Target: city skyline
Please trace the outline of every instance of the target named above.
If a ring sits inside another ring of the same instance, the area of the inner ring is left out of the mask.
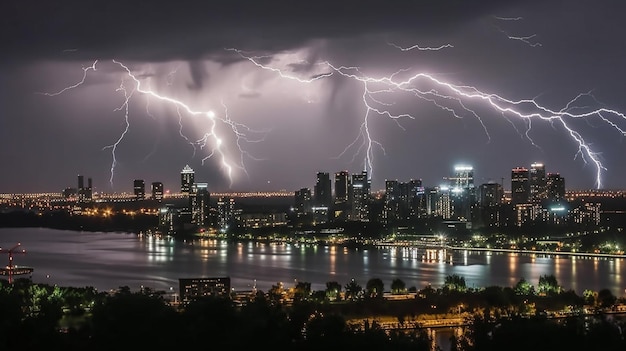
[[[626,189],[626,165],[623,161],[626,102],[621,97],[626,81],[622,62],[626,49],[619,45],[626,30],[621,24],[622,2],[602,2],[485,1],[475,5],[460,1],[432,4],[397,2],[315,2],[296,7],[280,0],[269,5],[239,0],[227,3],[184,2],[175,6],[159,1],[147,5],[113,1],[108,6],[69,1],[62,6],[46,4],[34,7],[12,0],[3,3],[0,66],[0,156],[8,167],[0,178],[0,193],[59,191],[73,185],[78,173],[91,178],[94,190],[106,193],[132,191],[134,179],[163,183],[165,189],[179,191],[180,169],[188,164],[212,192],[294,190],[314,185],[316,171],[357,173],[366,168],[372,178],[372,190],[384,189],[385,179],[417,179],[434,186],[451,173],[455,164],[471,164],[476,172],[475,184],[502,181],[508,190],[512,168],[544,162],[547,172],[561,173],[568,189]],[[400,83],[418,74],[433,80],[416,82],[410,89]],[[510,114],[509,107],[524,115]]]
[[[513,187],[514,174],[522,169],[528,178],[536,166],[543,170],[543,176],[551,175],[566,179],[559,171],[548,169],[543,163],[535,162],[530,165],[519,165],[511,168],[507,176],[497,179],[486,177],[478,177],[476,181],[474,176],[475,170],[471,164],[463,164],[451,165],[449,174],[441,175],[440,179],[430,184],[424,183],[422,177],[412,177],[404,179],[394,177],[383,179],[383,188],[370,188],[371,192],[385,191],[387,181],[409,182],[418,181],[426,188],[442,187],[447,188],[454,188],[456,183],[459,172],[469,172],[472,185],[477,187],[483,184],[500,184],[504,190],[511,191]],[[210,189],[209,184],[203,180],[195,178],[195,170],[186,164],[178,173],[179,177],[173,184],[165,184],[157,179],[133,179],[128,182],[128,188],[120,191],[120,193],[133,193],[137,195],[138,187],[142,189],[141,191],[146,192],[146,185],[150,185],[150,191],[157,185],[160,196],[164,194],[189,194],[194,184],[203,184],[208,191],[220,193],[230,193],[222,191]],[[371,184],[371,180],[365,170],[358,172],[350,172],[346,170],[318,170],[310,176],[306,183],[299,184],[293,189],[275,189],[271,191],[280,192],[296,192],[305,188],[311,190],[313,195],[318,193],[314,190],[319,186],[320,175],[324,174],[328,177],[327,181],[331,183],[331,196],[336,196],[335,188],[338,175],[343,174],[347,182],[343,185],[347,186],[351,183],[347,179],[354,176],[367,177]],[[43,191],[43,193],[64,192],[75,190],[79,196],[83,190],[95,193],[111,193],[92,187],[93,179],[88,177],[88,186],[84,186],[85,175],[79,174],[75,180],[75,184],[69,184],[62,189]],[[259,192],[259,189],[250,189],[249,192]],[[570,190],[591,190],[589,189],[578,189],[566,188]],[[609,190],[626,190],[626,189],[605,189]]]

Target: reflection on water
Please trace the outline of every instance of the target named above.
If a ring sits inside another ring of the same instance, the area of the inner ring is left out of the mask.
[[[235,290],[249,290],[254,286],[264,291],[281,281],[287,286],[297,281],[310,282],[313,290],[324,290],[327,282],[332,281],[345,285],[353,278],[363,287],[370,278],[381,278],[389,290],[392,279],[401,278],[408,287],[422,288],[429,284],[439,288],[448,275],[456,274],[464,277],[468,287],[513,286],[522,278],[536,285],[541,275],[553,274],[565,289],[572,289],[581,295],[584,289],[598,290],[607,288],[620,297],[625,289],[620,275],[626,268],[624,259],[577,257],[507,253],[398,247],[372,248],[363,249],[338,246],[275,244],[248,242],[232,243],[209,239],[181,241],[168,238],[118,233],[88,233],[36,228],[0,229],[0,246],[8,246],[20,241],[27,254],[14,258],[15,264],[35,267],[32,276],[33,281],[67,286],[93,286],[100,290],[114,289],[124,285],[136,290],[142,285],[164,290],[177,287],[179,278],[229,276]]]

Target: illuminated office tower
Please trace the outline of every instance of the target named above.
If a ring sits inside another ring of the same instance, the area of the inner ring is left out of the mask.
[[[190,199],[190,207],[192,218],[192,223],[199,227],[206,227],[210,225],[209,221],[210,207],[210,194],[208,190],[208,183],[193,183],[191,190]]]
[[[329,173],[325,172],[318,172],[317,175],[316,183],[314,187],[314,207],[323,207],[330,208],[332,200],[331,183]]]
[[[385,189],[384,204],[382,216],[383,222],[385,224],[389,224],[398,219],[400,215],[400,188],[398,180],[385,180]]]
[[[453,209],[451,193],[451,188],[446,185],[430,188],[427,193],[428,200],[427,213],[432,216],[439,217],[445,220],[451,219],[453,215],[452,211]]]
[[[349,175],[348,171],[340,171],[335,174],[335,203],[344,203],[348,202],[349,198],[349,190],[350,182]]]
[[[491,181],[480,185],[479,190],[479,203],[481,207],[492,207],[501,204],[504,195],[504,191],[502,185],[495,182]]]
[[[360,173],[352,175],[351,194],[351,205],[352,203],[351,219],[358,221],[369,221],[369,205],[371,193],[371,184],[366,171],[364,170]]]
[[[531,202],[540,202],[547,198],[547,181],[545,167],[542,163],[532,163],[529,172],[529,182],[530,198]]]
[[[527,168],[523,167],[517,167],[512,169],[511,176],[511,201],[513,205],[522,204],[528,203],[530,198],[530,194],[529,173]]]
[[[333,205],[334,218],[340,220],[347,220],[350,213],[350,177],[348,172],[346,170],[335,173],[334,186],[335,195],[334,198],[334,207]]]
[[[547,197],[550,201],[555,202],[562,202],[565,198],[565,181],[563,177],[558,173],[548,173],[547,177]]]
[[[84,183],[84,176],[82,175],[78,175],[78,185],[77,190],[78,202],[81,203],[85,202]]]
[[[88,184],[86,189],[85,190],[85,201],[90,202],[92,201],[93,197],[93,184],[92,179],[90,176],[88,179]]]
[[[153,182],[151,185],[151,194],[152,200],[155,200],[161,202],[163,198],[164,194],[163,182]]]
[[[145,183],[143,179],[135,179],[133,185],[135,200],[144,200],[145,198]]]
[[[79,203],[83,203],[92,201],[93,193],[92,183],[92,179],[88,177],[88,185],[89,186],[85,187],[84,182],[84,176],[82,175],[78,175],[78,186],[77,191],[78,201]]]
[[[311,213],[312,207],[312,199],[311,190],[308,188],[302,188],[295,192],[295,204],[294,204],[296,215],[300,217],[305,215]]]
[[[217,221],[218,227],[220,231],[224,232],[228,229],[228,225],[234,220],[235,216],[235,202],[234,198],[228,197],[220,197],[217,202],[217,209],[218,215]]]
[[[193,169],[188,165],[186,165],[181,172],[181,193],[183,194],[187,194],[187,195],[191,193],[191,188],[194,183],[194,176],[195,174]]]
[[[504,192],[503,185],[490,180],[489,182],[481,184],[478,188],[478,202],[479,206],[478,217],[478,224],[487,227],[498,227],[502,224],[501,221],[503,214],[501,205],[504,197]]]
[[[462,165],[458,165],[454,167],[455,176],[448,178],[452,181],[450,185],[453,188],[461,188],[459,189],[474,188],[474,174],[472,166]]]
[[[332,185],[329,173],[325,172],[318,172],[317,175],[313,193],[313,206],[312,211],[314,215],[314,219],[315,223],[326,223],[330,218],[332,203]]]
[[[454,167],[454,176],[449,178],[450,182],[451,198],[453,202],[453,218],[463,221],[471,221],[473,207],[476,201],[476,190],[474,184],[474,174],[472,166],[464,165],[458,165]]]

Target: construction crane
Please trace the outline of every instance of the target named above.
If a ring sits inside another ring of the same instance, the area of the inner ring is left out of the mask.
[[[20,253],[25,254],[26,250],[22,249],[21,251],[14,251],[17,249],[22,245],[18,242],[15,246],[8,250],[0,247],[0,253],[8,253],[9,260],[8,264],[4,270],[4,272],[7,272],[8,276],[8,281],[10,285],[13,281],[14,268],[13,261],[13,254],[16,253]]]

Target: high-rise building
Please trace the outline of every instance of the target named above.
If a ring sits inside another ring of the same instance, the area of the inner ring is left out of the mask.
[[[523,167],[517,167],[512,169],[511,176],[511,203],[514,205],[526,203],[529,203],[530,197],[530,192],[529,173],[527,168]]]
[[[532,163],[529,172],[529,182],[530,198],[531,202],[540,202],[547,198],[547,183],[545,166],[541,163]]]
[[[135,179],[133,183],[133,185],[135,200],[144,200],[145,198],[145,183],[143,179]]]
[[[92,189],[92,179],[88,177],[88,185],[89,186],[85,187],[84,182],[84,176],[82,175],[78,175],[78,186],[77,190],[78,202],[80,203],[91,202],[92,200],[93,193]]]
[[[368,177],[367,171],[364,170],[360,173],[356,174],[352,174],[351,189],[351,201],[352,206],[351,219],[358,221],[369,221],[369,206],[371,194],[371,181]]]
[[[335,203],[344,203],[348,202],[349,198],[349,194],[350,180],[348,171],[341,171],[336,173],[335,174]]]
[[[314,187],[314,206],[319,207],[323,207],[330,208],[332,200],[331,180],[328,172],[318,172],[317,174],[316,183]]]
[[[492,181],[480,185],[479,190],[479,203],[481,207],[492,207],[501,204],[504,194],[503,186],[501,184]]]
[[[385,183],[385,193],[382,217],[384,223],[388,224],[396,220],[414,218],[420,218],[426,215],[427,209],[425,190],[423,189],[421,179],[413,179],[406,182],[399,182],[396,180],[387,180]]]
[[[451,181],[450,187],[454,188],[461,188],[459,189],[474,188],[474,174],[472,166],[462,165],[458,165],[454,167],[455,176],[449,178]]]
[[[81,203],[85,202],[85,193],[84,180],[84,176],[82,175],[78,175],[78,186],[77,188],[78,202]]]
[[[430,188],[427,193],[428,201],[427,199],[428,204],[427,208],[429,214],[436,217],[440,217],[445,220],[451,219],[453,215],[452,211],[453,209],[451,193],[451,189],[446,185],[441,186]]]
[[[182,231],[184,227],[185,220],[182,209],[176,207],[172,204],[167,204],[160,208],[158,217],[159,221],[158,228],[160,232],[166,235],[175,235]]]
[[[181,172],[181,193],[186,194],[190,194],[191,192],[191,188],[194,183],[195,182],[194,177],[195,174],[193,169],[188,165],[186,165]]]
[[[199,227],[206,227],[210,225],[209,221],[210,207],[210,194],[208,190],[208,183],[193,183],[191,190],[190,199],[190,207],[192,219],[191,218],[192,223]]]
[[[347,220],[350,214],[350,186],[351,188],[350,180],[350,176],[348,172],[344,170],[335,173],[334,185],[334,189],[335,193],[333,211],[334,213],[333,218],[340,220]]]
[[[295,199],[294,204],[296,215],[300,217],[305,215],[311,213],[312,207],[312,199],[311,190],[308,188],[301,188],[295,192]]]
[[[224,232],[228,229],[228,225],[234,220],[235,216],[235,202],[234,198],[228,197],[220,197],[217,202],[217,209],[218,215],[217,221],[218,227],[220,231]]]
[[[325,172],[318,172],[316,178],[316,182],[313,193],[313,209],[315,223],[324,223],[328,221],[331,213],[332,203],[332,185],[329,173]]]
[[[473,167],[468,165],[458,165],[454,167],[454,176],[449,178],[450,182],[451,198],[453,202],[452,207],[454,219],[468,222],[471,221],[472,215],[472,210],[476,201],[476,191],[474,183],[474,176]]]
[[[92,179],[90,176],[88,179],[88,184],[87,188],[85,192],[85,197],[86,201],[91,202],[93,198],[93,184]]]
[[[400,188],[398,180],[385,180],[385,188],[384,205],[383,209],[382,218],[384,224],[389,224],[398,219],[400,212]]]
[[[504,224],[500,221],[503,217],[503,208],[501,205],[504,198],[504,189],[502,184],[490,181],[480,185],[477,190],[478,196],[478,210],[476,214],[477,225],[487,227],[498,227]]]
[[[547,197],[550,201],[555,202],[562,202],[565,198],[565,181],[563,177],[558,173],[548,173],[547,177]]]
[[[151,195],[152,199],[161,202],[163,198],[164,194],[163,182],[152,182],[151,187]]]
[[[84,189],[84,176],[82,175],[78,175],[78,190]]]

